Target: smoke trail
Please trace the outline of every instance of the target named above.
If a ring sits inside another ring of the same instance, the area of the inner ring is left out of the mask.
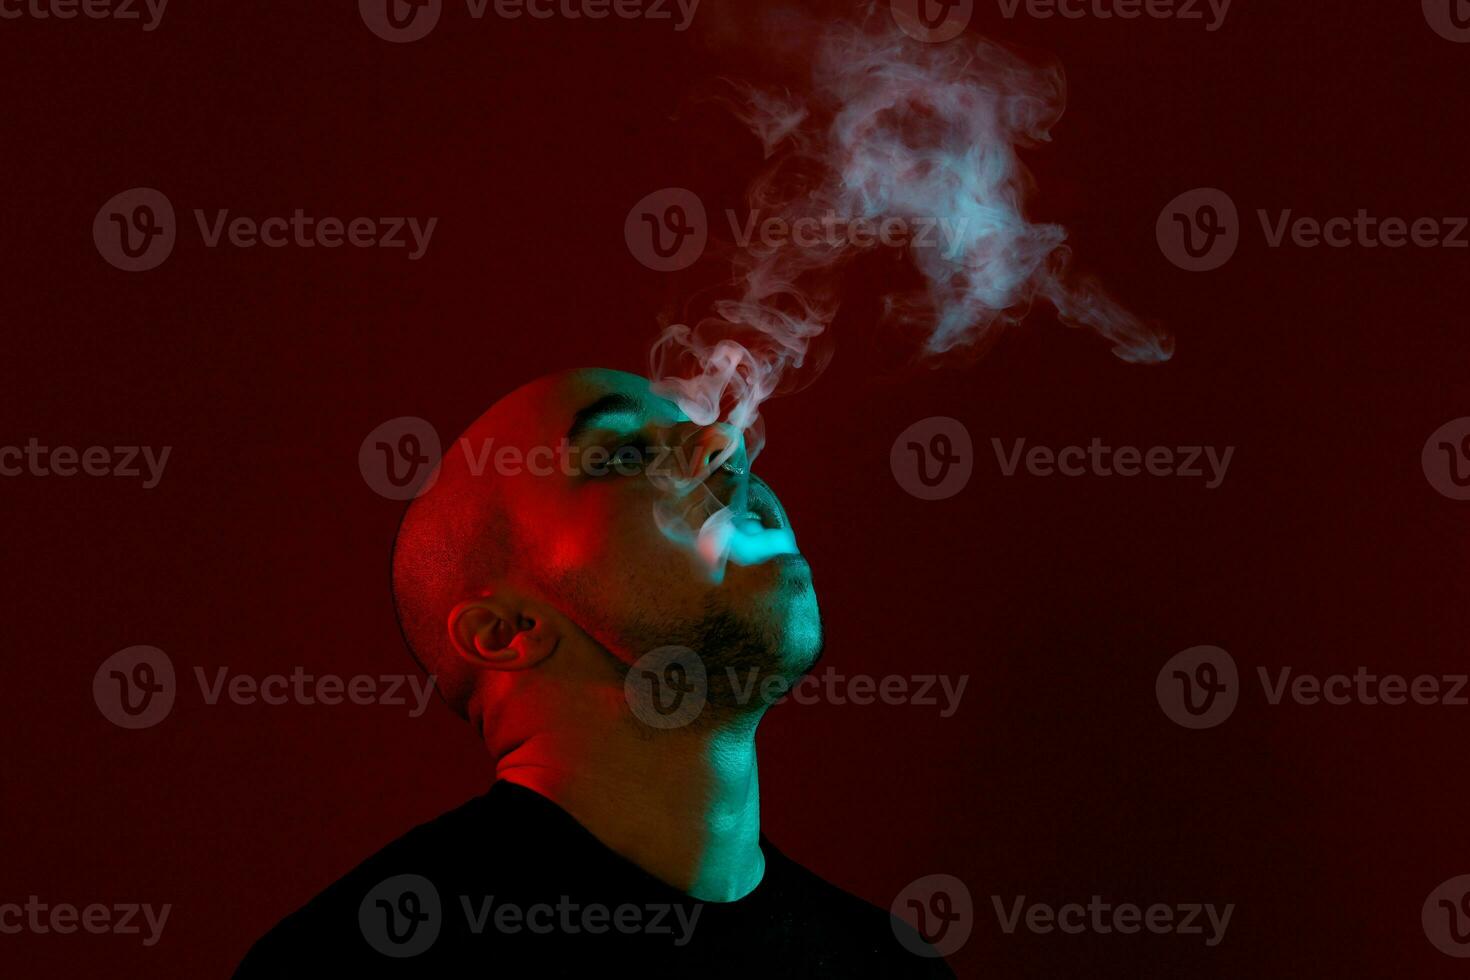
[[[885,19],[881,29],[844,24],[822,26],[812,59],[810,91],[797,95],[736,84],[728,105],[763,143],[769,166],[752,182],[746,198],[752,214],[788,229],[814,222],[847,229],[896,221],[904,229],[939,229],[938,241],[925,248],[912,233],[906,249],[922,278],[920,288],[884,297],[884,320],[921,333],[924,355],[988,345],[1004,327],[1021,322],[1038,298],[1051,305],[1064,325],[1089,328],[1111,343],[1115,356],[1132,363],[1164,362],[1172,354],[1172,339],[1112,301],[1093,281],[1072,277],[1064,227],[1028,221],[1023,210],[1032,181],[1016,150],[1045,140],[1064,107],[1064,84],[1059,68],[1034,66],[990,41],[963,37],[942,45],[915,42]],[[693,325],[669,325],[652,350],[651,365],[658,389],[702,425],[722,419],[747,432],[751,459],[762,447],[759,407],[807,365],[811,341],[827,328],[838,310],[839,270],[866,248],[850,235],[827,236],[815,244],[784,236],[767,240],[756,234],[735,252],[734,296],[714,303],[710,315]]]

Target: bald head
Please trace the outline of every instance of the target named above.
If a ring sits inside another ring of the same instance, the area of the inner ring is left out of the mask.
[[[537,618],[556,618],[556,629],[626,665],[659,645],[734,645],[763,660],[811,662],[821,639],[809,570],[803,561],[781,561],[735,570],[721,582],[711,582],[689,550],[660,531],[652,516],[664,492],[643,470],[672,445],[686,445],[703,431],[638,376],[599,368],[557,373],[531,383],[502,398],[446,449],[430,488],[411,503],[400,526],[394,550],[393,585],[399,620],[416,660],[434,675],[447,702],[465,716],[497,647]],[[729,492],[723,482],[747,477],[699,473],[718,492]],[[785,513],[763,487],[771,502],[769,520],[785,524]]]
[[[520,547],[507,499],[517,486],[514,459],[524,461],[527,450],[547,443],[547,425],[556,414],[547,402],[555,390],[579,371],[535,380],[501,399],[472,424],[447,449],[426,492],[414,499],[405,513],[395,541],[393,560],[393,592],[400,625],[414,657],[427,672],[436,676],[442,696],[463,716],[475,675],[453,648],[447,620],[449,613],[462,599],[483,593],[495,585],[536,570]]]

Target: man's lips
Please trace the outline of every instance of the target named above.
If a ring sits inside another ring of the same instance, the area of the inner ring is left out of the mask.
[[[704,483],[706,493],[688,513],[686,517],[695,517],[703,509],[705,520],[724,511],[723,517],[732,521],[738,529],[751,531],[788,529],[788,523],[774,494],[764,482],[752,476],[735,476],[727,469],[722,469]],[[743,494],[743,504],[738,503]]]
[[[761,480],[722,470],[704,484],[701,500],[686,512],[685,521],[697,522],[697,550],[715,567],[727,559],[737,565],[761,564],[778,558],[800,556],[795,538],[772,491]]]
[[[744,565],[759,564],[778,559],[794,558],[800,555],[795,538],[773,493],[763,482],[754,479],[748,484],[747,513],[736,517],[734,526],[737,533],[729,542],[729,557],[734,563]]]
[[[752,480],[748,488],[748,506],[750,513],[766,529],[785,529],[787,525],[780,507],[773,494],[763,482]]]

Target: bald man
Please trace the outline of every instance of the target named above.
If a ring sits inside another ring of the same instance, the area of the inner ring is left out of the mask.
[[[890,914],[841,891],[785,857],[761,833],[755,731],[765,709],[814,664],[821,650],[821,624],[809,566],[795,549],[787,516],[771,490],[750,472],[739,433],[723,425],[698,426],[638,375],[583,369],[538,380],[505,397],[463,433],[404,516],[394,552],[394,593],[404,637],[450,707],[475,726],[496,766],[489,792],[392,842],[273,929],[247,955],[236,976],[315,976],[326,968],[432,977],[469,967],[490,975],[577,975],[608,969],[630,976],[951,976],[931,947]]]

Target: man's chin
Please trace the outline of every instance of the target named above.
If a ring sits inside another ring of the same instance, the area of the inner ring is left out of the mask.
[[[738,613],[728,609],[707,619],[700,630],[700,644],[695,647],[707,667],[711,702],[732,709],[761,710],[779,697],[816,664],[822,649],[822,629],[815,595],[808,576],[763,593],[757,601]]]
[[[820,658],[823,647],[822,627],[815,595],[809,586],[796,594],[783,596],[778,615],[771,617],[774,628],[770,634],[766,655],[760,665],[760,674],[778,679],[788,688],[813,669]]]

